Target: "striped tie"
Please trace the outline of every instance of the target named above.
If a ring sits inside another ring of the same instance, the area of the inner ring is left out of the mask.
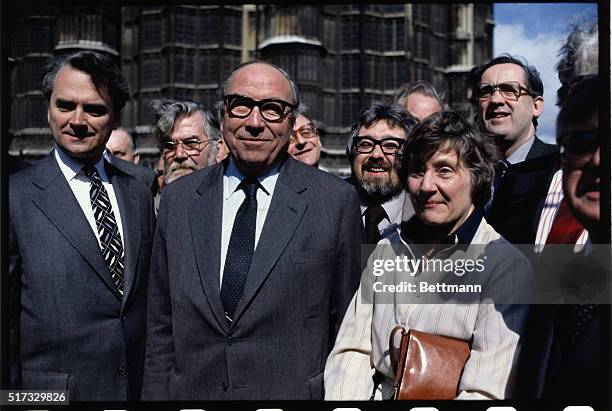
[[[108,194],[102,183],[97,169],[93,166],[88,166],[83,168],[84,173],[91,180],[90,194],[90,198],[98,232],[102,254],[110,270],[112,280],[120,294],[123,294],[124,268],[124,253],[121,238],[109,198]]]

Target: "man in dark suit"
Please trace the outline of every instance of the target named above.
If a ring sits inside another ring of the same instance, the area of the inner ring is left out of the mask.
[[[560,166],[558,149],[555,145],[545,144],[536,136],[537,120],[543,110],[543,84],[536,68],[519,58],[504,54],[472,70],[469,81],[472,89],[471,98],[477,109],[477,118],[481,131],[495,139],[505,160],[499,163],[497,182],[494,186],[492,202],[487,205],[485,214],[489,222],[500,234],[513,243],[534,243],[543,207],[553,176]]]
[[[160,400],[201,399],[209,400],[322,399],[324,366],[344,313],[358,285],[362,234],[358,201],[355,189],[338,178],[288,157],[287,148],[299,99],[296,87],[286,72],[271,63],[256,61],[243,64],[231,72],[221,91],[220,113],[221,130],[231,156],[223,162],[182,177],[164,188],[154,244],[150,283],[147,346],[143,398]]]
[[[602,398],[609,394],[609,364],[605,361],[610,358],[610,305],[592,303],[606,301],[601,299],[594,301],[579,300],[580,304],[573,304],[553,305],[534,305],[530,311],[524,347],[520,358],[518,380],[520,389],[516,397],[559,399],[568,398],[584,400]],[[554,265],[554,273],[577,284],[586,278],[605,279],[604,284],[609,284],[609,247],[596,246],[606,241],[604,231],[610,225],[601,223],[600,188],[602,173],[600,158],[599,109],[601,86],[597,75],[591,75],[568,86],[567,97],[557,119],[557,140],[563,149],[563,192],[570,212],[579,223],[577,233],[584,227],[588,232],[589,240],[580,251],[573,256],[567,266]],[[573,230],[571,220],[564,219],[560,227],[553,226],[551,233],[557,233],[560,229],[566,233]],[[575,244],[575,239],[565,235],[569,244]],[[576,297],[578,289],[574,287],[570,296]],[[546,253],[541,259],[543,264],[547,262]],[[597,261],[605,263],[600,266]]]
[[[154,229],[154,217],[151,195],[147,187],[130,174],[134,165],[113,165],[102,159],[105,145],[129,95],[128,85],[118,68],[109,57],[95,52],[81,51],[52,59],[47,67],[43,83],[43,93],[49,102],[48,121],[56,145],[51,154],[25,170],[11,176],[9,187],[9,358],[11,375],[10,388],[30,390],[69,390],[69,400],[119,400],[138,399],[141,387],[144,358],[146,296],[150,250]]]

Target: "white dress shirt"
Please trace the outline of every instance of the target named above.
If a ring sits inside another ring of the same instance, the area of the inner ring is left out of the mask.
[[[100,246],[101,246],[99,235],[90,199],[90,191],[91,183],[88,177],[84,173],[82,169],[83,165],[63,152],[56,144],[54,151],[56,160],[62,173],[66,179],[95,236]],[[123,227],[122,220],[114,190],[109,178],[105,170],[103,157],[95,165],[103,185],[107,192],[121,237],[122,245],[125,250]]]
[[[524,143],[520,146],[511,154],[505,160],[511,164],[516,164],[525,161],[530,150],[534,143],[535,139],[535,135],[534,135]]]
[[[382,238],[390,232],[395,230],[401,223],[403,206],[406,196],[406,192],[403,190],[387,201],[381,204],[388,217],[383,219],[378,225],[379,232],[380,232]],[[360,207],[362,218],[362,222],[365,227],[365,213],[369,205],[362,201]]]
[[[223,181],[223,201],[222,222],[221,245],[220,280],[219,284],[222,285],[225,262],[230,239],[235,218],[238,210],[245,198],[245,194],[243,190],[238,188],[239,184],[246,176],[238,169],[231,157],[228,166],[224,172]],[[257,247],[258,242],[268,212],[278,176],[280,164],[277,164],[263,176],[257,177],[260,186],[256,193],[257,203],[256,232],[255,230],[255,250]]]

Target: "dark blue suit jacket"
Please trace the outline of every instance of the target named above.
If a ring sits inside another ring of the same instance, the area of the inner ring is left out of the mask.
[[[125,279],[123,296],[116,290],[96,238],[52,153],[23,171],[11,176],[9,188],[9,302],[11,387],[32,390],[70,390],[69,400],[118,400],[137,399],[141,388],[144,356],[146,297],[150,251],[155,224],[151,195],[146,186],[121,168],[104,163],[115,192],[123,224]]]
[[[551,181],[555,173],[560,167],[560,156],[557,146],[546,144],[536,137],[525,161],[511,165],[498,188],[495,192],[490,215],[486,220],[492,225],[496,231],[513,244],[533,244],[535,240],[538,224]]]
[[[357,196],[353,187],[330,174],[288,158],[281,167],[269,209],[247,278],[243,298],[238,306],[231,327],[227,322],[220,297],[220,270],[224,164],[217,164],[183,177],[163,189],[153,252],[149,294],[148,330],[143,399],[172,400],[247,400],[322,399],[324,366],[344,313],[359,283],[360,251],[363,233]]]

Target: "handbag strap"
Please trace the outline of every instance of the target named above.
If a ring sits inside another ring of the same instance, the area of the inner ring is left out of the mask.
[[[405,328],[401,325],[396,325],[392,330],[389,339],[389,348],[390,362],[393,370],[396,375],[397,373],[397,361],[398,361],[394,344],[394,339],[396,332],[401,331],[403,337],[405,332]],[[401,342],[400,345],[401,348]]]

